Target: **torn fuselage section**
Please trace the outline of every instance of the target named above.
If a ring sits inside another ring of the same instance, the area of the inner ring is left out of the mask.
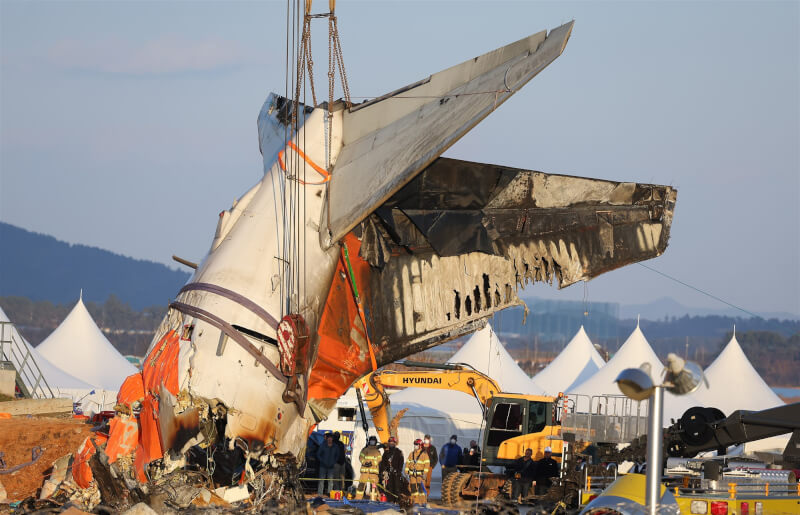
[[[328,407],[357,379],[373,370],[372,357],[378,367],[481,328],[493,313],[522,303],[517,290],[533,282],[557,283],[563,287],[625,265],[660,255],[667,245],[677,192],[672,187],[618,182],[550,174],[506,167],[439,158],[341,240],[342,252],[333,277],[319,327],[319,348],[309,381],[310,397]],[[363,307],[363,316],[355,300],[357,292]]]
[[[370,327],[376,341],[393,342],[378,352],[386,362],[423,349],[454,328],[484,319],[499,310],[522,303],[516,295],[519,288],[534,282],[558,283],[559,288],[588,279],[625,265],[659,256],[667,247],[677,191],[669,186],[618,182],[554,174],[444,158],[439,158],[366,219],[361,226],[360,256],[373,267],[368,289],[391,294],[369,296]]]
[[[281,486],[289,470],[296,476],[303,459],[310,427],[319,420],[309,406],[308,379],[316,345],[314,337],[319,321],[320,305],[324,302],[338,258],[337,248],[321,249],[317,230],[324,197],[326,159],[335,159],[338,150],[329,146],[340,139],[337,129],[328,134],[322,129],[328,113],[297,104],[277,95],[270,95],[259,114],[259,145],[264,161],[264,177],[229,208],[221,213],[210,250],[188,283],[178,292],[157,332],[140,373],[129,378],[131,386],[118,396],[119,420],[128,420],[111,431],[109,443],[99,442],[98,447],[116,454],[108,464],[141,488],[150,488],[162,479],[194,470],[219,487],[246,484],[274,485],[274,498],[285,497],[288,504],[299,499],[296,480]],[[84,468],[84,484],[87,488],[93,473]],[[288,213],[293,213],[292,219],[282,224]]]

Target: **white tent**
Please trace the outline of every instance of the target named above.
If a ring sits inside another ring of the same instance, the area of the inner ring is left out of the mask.
[[[702,385],[695,395],[705,405],[715,407],[723,411],[726,416],[737,410],[761,410],[785,404],[780,398],[766,383],[754,368],[744,353],[734,334],[729,342],[718,356],[704,371],[709,386]]]
[[[448,359],[448,363],[464,363],[493,378],[504,392],[528,394],[544,394],[543,390],[520,368],[499,340],[491,325],[487,324],[485,328],[473,334],[467,342],[452,357]]]
[[[61,388],[74,389],[85,389],[90,392],[95,387],[71,375],[55,366],[42,356],[38,352],[35,348],[28,343],[17,330],[15,326],[9,325],[4,328],[5,331],[10,331],[11,334],[4,334],[4,340],[15,341],[19,343],[30,353],[49,387],[54,390]],[[19,367],[25,356],[19,356],[21,362],[16,362],[14,354],[10,350],[6,350],[10,355],[14,363],[15,367]],[[11,322],[5,312],[0,307],[0,322]],[[20,347],[20,353],[24,352]]]
[[[744,353],[734,334],[723,350],[704,372],[709,386],[702,385],[693,395],[705,406],[718,408],[727,416],[738,410],[761,410],[785,404],[768,385],[754,368]],[[790,435],[784,435],[745,444],[745,452],[773,449],[784,449]]]
[[[664,367],[647,341],[638,325],[615,355],[598,371],[588,379],[579,384],[570,387],[566,393],[578,395],[578,410],[586,409],[581,404],[588,405],[590,396],[603,395],[622,395],[615,381],[620,372],[627,368],[637,368],[644,363],[649,363],[651,367],[651,377],[657,382],[662,380]],[[664,400],[664,426],[670,425],[670,419],[678,419],[688,408],[701,405],[691,394],[678,396],[665,391]]]
[[[81,299],[79,299],[74,308],[59,326],[36,348],[39,354],[66,372],[88,383],[109,391],[117,391],[126,377],[139,371],[117,351],[98,328]]]
[[[577,385],[585,381],[606,364],[591,342],[582,325],[576,334],[566,346],[550,364],[533,377],[533,381],[549,395],[556,395],[561,392],[570,391],[573,385]]]
[[[29,352],[46,383],[49,389],[55,397],[69,398],[76,402],[80,401],[83,410],[88,413],[101,411],[105,409],[112,409],[116,401],[116,391],[104,391],[103,389],[75,377],[53,364],[39,353],[17,330],[13,325],[5,325],[3,331],[10,331],[10,334],[4,334],[3,339],[9,346],[12,340],[20,345],[20,355],[16,356],[9,349],[5,349],[11,356],[15,366],[19,369],[24,358],[22,346]],[[22,373],[27,377],[29,382],[35,382],[34,372],[35,368],[29,365]],[[0,322],[11,322],[5,312],[0,307]],[[42,387],[41,390],[49,394],[47,388]]]

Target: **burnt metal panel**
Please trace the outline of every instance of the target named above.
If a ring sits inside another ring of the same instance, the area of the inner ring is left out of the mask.
[[[372,341],[393,343],[392,356],[416,351],[461,327],[483,321],[497,311],[521,303],[516,292],[529,283],[545,282],[563,287],[629,264],[658,256],[666,249],[677,192],[672,187],[582,178],[444,158],[440,158],[389,199],[366,220],[360,255],[374,267],[369,291],[381,293],[368,296]]]

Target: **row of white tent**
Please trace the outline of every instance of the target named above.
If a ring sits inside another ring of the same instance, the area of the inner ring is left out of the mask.
[[[532,379],[521,369],[507,351],[491,327],[487,326],[476,333],[448,361],[452,363],[464,363],[495,379],[505,392],[552,396],[562,392],[579,399],[602,395],[620,395],[615,379],[623,369],[649,363],[655,380],[660,379],[664,367],[638,326],[606,364],[582,327],[556,358]],[[53,333],[34,349],[15,329],[12,338],[23,343],[38,365],[49,386],[56,395],[82,401],[85,410],[96,411],[113,408],[121,381],[138,370],[116,350],[97,326],[80,298],[70,313]],[[734,335],[705,373],[709,385],[685,396],[665,395],[665,423],[678,418],[689,408],[695,406],[717,407],[727,415],[738,409],[760,410],[784,404],[763,380],[744,354]],[[460,392],[409,388],[391,395],[393,409],[409,408],[400,425],[399,438],[402,446],[409,446],[414,439],[430,433],[437,442],[443,443],[453,434],[459,435],[464,446],[471,439],[479,439],[483,421],[480,407],[475,399]],[[781,437],[763,442],[760,448],[778,448],[785,439]],[[0,321],[9,322],[8,318],[0,307]]]
[[[575,395],[621,394],[614,380],[624,368],[637,367],[644,363],[650,363],[652,377],[657,381],[663,377],[664,367],[647,341],[638,324],[627,340],[607,363],[603,362],[582,327],[561,353],[543,370],[532,378],[544,393],[551,395],[563,392]],[[734,334],[731,339],[719,355],[704,371],[709,386],[702,384],[698,390],[689,395],[675,396],[668,394],[665,400],[665,419],[678,418],[688,408],[694,406],[714,406],[728,415],[737,410],[760,410],[784,404],[777,394],[770,388],[748,360]]]
[[[56,397],[66,397],[80,403],[85,412],[97,412],[114,408],[118,389],[126,377],[137,372],[137,368],[115,349],[95,323],[82,300],[82,295],[69,314],[55,330],[35,348],[22,337],[13,325],[8,324],[11,334],[5,336],[6,345],[12,345],[13,340],[21,349],[11,355],[17,368],[26,367],[23,346],[33,359],[47,385]],[[11,322],[4,311],[0,307],[0,322]]]
[[[524,372],[506,350],[491,326],[475,333],[447,362],[466,364],[493,378],[504,392],[554,396],[561,392],[575,398],[605,395],[622,395],[615,382],[621,370],[649,363],[654,380],[661,378],[664,367],[638,326],[608,362],[604,361],[582,327],[556,358],[544,369],[532,378]],[[480,441],[484,423],[481,410],[477,400],[463,393],[444,390],[433,390],[411,387],[390,395],[393,412],[408,409],[399,424],[398,433],[399,447],[408,453],[415,439],[430,433],[436,446],[444,445],[453,434],[457,435],[460,446],[468,446],[469,440]],[[759,410],[782,405],[782,401],[764,381],[746,357],[734,336],[705,372],[709,387],[703,386],[691,394],[681,396],[665,395],[664,423],[668,425],[693,406],[717,407],[727,415],[738,409]],[[789,436],[768,439],[747,445],[747,451],[782,449]],[[367,437],[362,431],[356,431],[353,449],[361,449]],[[437,468],[433,476],[441,474]]]

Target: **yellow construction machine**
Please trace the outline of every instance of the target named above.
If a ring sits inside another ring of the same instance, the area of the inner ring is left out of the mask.
[[[482,408],[486,425],[482,438],[481,467],[459,466],[459,473],[448,476],[442,486],[442,502],[452,504],[458,502],[461,497],[476,498],[493,498],[502,491],[507,480],[505,474],[493,474],[487,466],[508,466],[527,449],[532,449],[534,458],[543,456],[544,447],[551,447],[553,455],[559,461],[562,454],[562,444],[560,421],[561,410],[560,397],[542,396],[503,392],[494,380],[469,366],[462,364],[436,364],[405,361],[403,365],[413,367],[423,367],[434,370],[400,371],[378,370],[361,379],[358,385],[364,393],[364,399],[368,406],[377,432],[381,441],[386,442],[390,434],[391,414],[389,397],[384,389],[412,387],[458,391],[475,397]]]

